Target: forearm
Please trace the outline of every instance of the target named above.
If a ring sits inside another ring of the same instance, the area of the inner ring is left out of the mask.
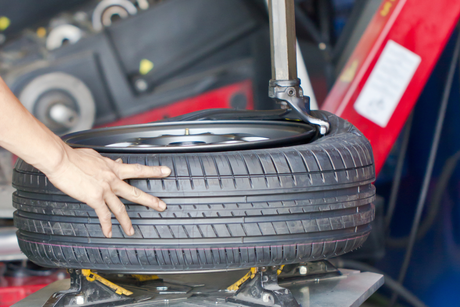
[[[0,146],[6,149],[20,157],[28,163],[32,165],[46,173],[52,172],[62,161],[65,157],[66,153],[66,145],[53,133],[43,124],[30,114],[9,89],[0,77]]]
[[[28,112],[0,78],[0,146],[17,155],[46,174],[52,184],[66,194],[75,199],[85,203],[94,209],[100,219],[103,233],[108,237],[112,236],[111,225],[112,211],[122,226],[126,234],[133,235],[134,230],[124,205],[117,196],[122,197],[127,200],[161,211],[166,210],[166,204],[157,198],[129,185],[122,180],[133,178],[163,178],[169,176],[171,170],[164,166],[147,166],[123,164],[122,159],[115,161],[104,157],[92,149],[72,149]]]

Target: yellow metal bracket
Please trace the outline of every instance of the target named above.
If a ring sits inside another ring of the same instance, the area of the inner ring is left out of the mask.
[[[253,279],[255,276],[258,270],[257,268],[251,268],[249,272],[236,282],[227,288],[227,290],[232,291],[237,291],[241,285],[242,284],[249,279]]]
[[[91,270],[87,269],[83,269],[82,271],[82,275],[86,277],[87,280],[91,282],[96,281],[98,281],[108,287],[115,291],[116,294],[121,295],[129,296],[133,294],[134,293],[130,291],[115,284],[95,273],[91,272]]]
[[[252,267],[249,272],[236,282],[227,288],[227,290],[232,291],[237,291],[243,283],[247,281],[249,279],[253,279],[258,271],[258,268]],[[281,265],[279,269],[277,271],[278,276],[282,271],[284,267],[284,265]]]
[[[280,275],[283,270],[285,265],[281,265],[279,269],[277,271],[277,275]]]
[[[148,281],[153,280],[157,280],[160,278],[156,275],[131,275],[132,277],[136,279],[140,282]]]

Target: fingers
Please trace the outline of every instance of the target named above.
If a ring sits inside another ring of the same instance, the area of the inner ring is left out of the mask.
[[[163,178],[169,176],[171,173],[171,169],[166,166],[146,166],[138,164],[123,164],[121,158],[114,161],[116,162],[113,167],[118,176],[121,180],[132,178]]]
[[[132,186],[120,180],[112,184],[112,190],[119,196],[125,199],[135,203],[149,207],[158,211],[163,211],[166,209],[166,205],[163,201]]]
[[[121,202],[117,196],[113,194],[108,194],[105,198],[106,205],[102,204],[95,207],[95,211],[100,221],[103,234],[108,238],[112,238],[112,222],[111,224],[112,212],[119,222],[123,229],[126,234],[130,236],[134,235],[134,230],[132,224],[128,215],[126,211],[125,205]]]
[[[122,227],[124,232],[128,235],[130,236],[134,235],[134,229],[133,229],[131,221],[127,213],[125,205],[121,202],[117,196],[111,193],[107,195],[106,194],[105,200],[107,205],[115,216],[116,218],[119,222]]]
[[[123,164],[123,160],[120,158],[107,165],[112,169],[115,174],[112,174],[113,178],[109,178],[108,181],[110,188],[105,188],[104,197],[105,205],[96,206],[91,206],[95,209],[101,223],[102,230],[105,236],[109,238],[112,237],[111,211],[113,213],[127,235],[131,236],[134,235],[134,230],[130,219],[126,211],[125,205],[121,202],[117,195],[129,201],[163,212],[166,208],[166,204],[157,198],[129,185],[121,180],[132,178],[162,178],[171,175],[171,169],[165,166],[146,166],[138,164]]]
[[[101,204],[97,206],[91,206],[94,208],[97,215],[100,221],[103,234],[108,238],[112,238],[112,225],[111,220],[112,214],[109,210],[105,204]]]

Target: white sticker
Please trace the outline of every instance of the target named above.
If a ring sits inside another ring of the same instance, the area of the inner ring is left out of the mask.
[[[421,57],[409,50],[393,41],[389,40],[375,66],[354,105],[355,109],[359,114],[382,127],[386,127],[396,108],[399,102],[421,61]]]

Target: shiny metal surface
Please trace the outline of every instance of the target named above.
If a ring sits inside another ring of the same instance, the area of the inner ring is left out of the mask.
[[[257,136],[250,134],[237,133],[233,134],[229,133],[225,134],[215,134],[208,132],[203,134],[191,135],[186,134],[182,135],[163,135],[151,138],[137,138],[133,140],[105,145],[107,147],[127,147],[138,146],[142,147],[175,146],[192,146],[210,144],[228,144],[248,142],[268,140],[270,138]]]
[[[329,130],[330,126],[328,122],[314,117],[310,115],[310,102],[307,96],[305,98],[297,74],[297,44],[295,26],[295,7],[294,0],[268,0],[268,6],[270,23],[271,47],[272,75],[269,86],[269,96],[276,99],[281,103],[283,107],[291,108],[299,114],[303,121],[319,126],[320,134],[325,135]]]
[[[362,273],[358,271],[341,269],[343,276],[336,278],[320,279],[313,281],[284,284],[281,285],[291,290],[298,302],[303,307],[358,307],[384,283],[383,275],[367,272]],[[191,275],[183,276],[179,275],[171,276],[163,276],[165,281],[174,282],[193,286],[193,296],[186,297],[162,295],[160,300],[154,302],[150,301],[125,306],[139,307],[144,306],[167,306],[171,307],[180,306],[198,307],[219,306],[237,306],[234,304],[225,302],[225,298],[233,294],[223,290],[231,283],[239,277],[234,273],[230,272],[228,273],[200,274],[196,276]],[[40,306],[55,292],[69,288],[69,279],[58,281],[31,295],[25,299],[12,306],[15,307],[23,307]]]
[[[304,122],[319,126],[319,130],[321,135],[327,134],[330,128],[330,124],[326,121],[316,118],[310,115],[310,108],[309,99],[303,95],[303,91],[300,86],[300,80],[298,79],[284,81],[282,80],[270,80],[269,87],[269,97],[277,99],[287,107],[292,109],[296,111],[300,117]]]
[[[125,271],[121,271],[99,270],[98,272],[106,274],[114,274],[118,273],[125,274],[152,275],[187,275],[192,276],[195,274],[212,274],[219,273],[223,274],[231,272],[242,272],[246,273],[248,269],[228,269],[224,270],[220,269],[221,270],[217,269],[216,270],[212,270],[180,271],[181,272],[175,271],[145,271],[145,270],[138,272],[140,271],[131,271],[127,270]]]
[[[92,19],[92,24],[95,31],[100,31],[106,26],[110,26],[112,21],[111,19],[113,15],[117,15],[121,18],[125,18],[131,15],[137,14],[137,9],[133,3],[128,0],[103,0],[97,5],[93,12]]]
[[[63,138],[66,143],[75,148],[92,148],[101,152],[177,152],[238,150],[264,148],[291,145],[301,142],[306,143],[316,138],[316,131],[312,126],[297,122],[282,121],[244,120],[222,120],[216,121],[204,120],[197,121],[160,122],[147,124],[97,129],[70,134]]]
[[[81,39],[83,35],[83,31],[79,28],[73,25],[69,24],[62,24],[52,29],[48,35],[46,42],[46,48],[49,50],[53,50],[61,47],[64,43],[66,41],[71,44],[75,43]]]
[[[112,22],[112,18],[117,15],[118,16],[122,19],[128,18],[129,14],[124,8],[117,6],[111,6],[105,10],[102,16],[102,24],[106,27],[107,27],[111,26]]]
[[[294,0],[269,0],[268,4],[270,20],[271,45],[272,61],[272,80],[290,80],[297,79],[296,43],[295,20],[295,9]]]
[[[374,293],[384,284],[384,279],[383,275],[367,272],[361,273],[358,271],[341,269],[343,277],[327,279],[304,285],[300,283],[291,286],[287,286],[291,291],[298,301],[304,307],[327,307],[331,306],[338,307],[355,307],[360,306]]]
[[[49,113],[50,118],[54,120],[56,122],[68,128],[70,128],[74,126],[79,119],[79,116],[77,112],[64,104],[59,104],[59,103],[54,105],[50,108]]]
[[[299,80],[303,80],[302,87],[305,95],[310,97],[310,110],[318,110],[318,106],[317,102],[309,76],[307,69],[301,50],[299,46],[298,41],[296,41],[296,49],[297,73]],[[268,11],[269,5],[269,0],[265,0]]]

